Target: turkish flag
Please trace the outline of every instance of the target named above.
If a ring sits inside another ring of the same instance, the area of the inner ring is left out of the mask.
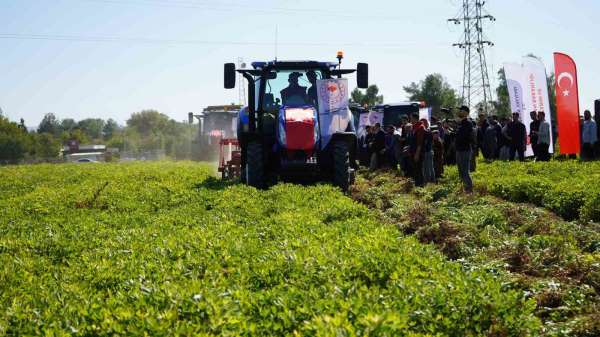
[[[558,137],[560,144],[560,154],[577,154],[580,150],[580,122],[578,93],[577,72],[576,65],[572,58],[565,54],[559,53],[554,53],[555,71],[556,80],[555,81],[558,128]]]

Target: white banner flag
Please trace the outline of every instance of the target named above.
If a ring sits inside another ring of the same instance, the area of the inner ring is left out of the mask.
[[[523,57],[523,64],[509,63],[505,63],[504,68],[510,100],[511,110],[514,113],[519,113],[520,117],[526,128],[527,135],[529,136],[531,119],[530,111],[544,111],[546,116],[546,120],[550,125],[550,130],[552,130],[550,109],[546,74],[544,65],[538,59],[531,57]],[[528,141],[525,156],[532,156],[533,152],[532,148]],[[553,146],[551,141],[549,152],[553,154]],[[552,140],[552,131],[550,136]]]
[[[552,124],[546,72],[544,64],[538,59],[534,57],[524,57],[523,62],[527,84],[527,91],[524,96],[524,101],[527,109],[524,113],[528,121],[526,127],[529,135],[529,129],[531,121],[529,114],[530,111],[543,111],[545,114],[545,120],[549,123],[550,129],[550,142],[549,153],[553,153],[552,128]],[[528,151],[532,149],[528,146]]]
[[[321,147],[324,148],[329,142],[333,134],[337,132],[345,132],[349,124],[352,119],[352,115],[348,107],[348,88],[347,79],[323,79],[317,81],[318,107],[319,105],[319,124],[321,139]]]

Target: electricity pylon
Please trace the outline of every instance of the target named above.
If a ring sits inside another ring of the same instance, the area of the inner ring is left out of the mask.
[[[489,77],[488,73],[485,49],[494,45],[492,41],[487,40],[484,33],[484,21],[488,20],[491,22],[497,20],[484,9],[485,1],[479,0],[463,0],[461,12],[457,17],[447,20],[458,25],[462,25],[464,29],[460,42],[453,44],[453,46],[463,49],[464,53],[463,76],[462,89],[461,93],[463,104],[469,106],[474,112],[477,107],[482,108],[485,114],[490,114],[488,103],[492,101],[492,97]]]

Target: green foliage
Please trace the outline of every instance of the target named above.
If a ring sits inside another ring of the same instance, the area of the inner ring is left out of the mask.
[[[41,133],[45,133],[57,136],[61,133],[61,125],[56,116],[52,113],[47,113],[43,118],[38,127],[37,132],[41,134]]]
[[[495,114],[500,117],[505,117],[509,118],[512,112],[511,111],[510,100],[504,68],[502,68],[497,72],[498,78],[498,86],[496,89],[496,95],[497,101],[493,102]]]
[[[0,334],[13,335],[286,335],[482,336],[529,336],[537,333],[540,325],[532,314],[536,302],[502,284],[501,280],[485,271],[465,271],[459,264],[447,261],[431,247],[400,236],[395,226],[379,224],[376,214],[329,186],[278,185],[266,192],[240,185],[228,185],[209,176],[210,166],[181,162],[177,163],[18,166],[0,168],[0,308]]]
[[[4,162],[11,163],[17,162],[24,157],[29,146],[29,136],[26,130],[21,127],[14,122],[10,122],[7,118],[0,116],[0,163]]]
[[[378,87],[375,85],[371,85],[363,92],[360,88],[356,88],[351,92],[350,96],[351,96],[350,100],[351,102],[360,104],[362,106],[373,106],[378,104],[382,104],[384,99],[382,95],[378,95],[379,91]]]
[[[450,167],[443,184],[414,189],[407,186],[408,180],[393,173],[378,172],[359,175],[352,191],[352,196],[379,211],[381,221],[397,226],[405,235],[413,236],[422,243],[430,243],[450,259],[459,261],[466,270],[484,270],[499,276],[506,288],[519,290],[536,301],[536,314],[544,323],[543,336],[598,336],[600,331],[600,322],[597,314],[600,310],[600,225],[596,223],[580,223],[564,221],[549,211],[526,204],[519,204],[507,201],[485,194],[480,185],[480,195],[463,195],[455,167]],[[517,200],[527,200],[527,194],[522,194],[511,188],[507,193]],[[520,163],[510,163],[503,174],[522,169]],[[478,164],[478,175],[487,174],[491,166]],[[530,195],[537,198],[544,193],[538,185]],[[378,193],[384,189],[387,193]],[[500,172],[490,172],[496,175]]]
[[[105,125],[105,120],[98,118],[88,118],[82,120],[77,123],[79,129],[80,129],[92,139],[102,139],[102,132]]]
[[[481,188],[495,195],[511,201],[532,203],[536,205],[546,207],[567,220],[581,219],[585,221],[593,221],[600,222],[600,200],[598,196],[600,192],[600,162],[558,161],[551,162],[525,163],[517,163],[497,162],[490,164],[483,164],[484,169],[478,171],[475,175],[476,184]]]
[[[116,132],[120,130],[120,128],[118,124],[113,118],[107,120],[102,130],[102,133],[104,140],[110,140],[114,136]]]
[[[55,137],[49,133],[38,133],[33,135],[34,145],[32,149],[34,154],[37,158],[46,159],[57,158],[59,155],[61,144],[60,140]]]
[[[403,88],[405,92],[409,95],[409,100],[414,101],[423,101],[430,107],[432,107],[432,113],[436,116],[440,116],[441,108],[449,108],[456,107],[460,100],[456,92],[446,81],[441,74],[431,74],[426,76],[426,78],[418,83],[412,82],[410,85]]]

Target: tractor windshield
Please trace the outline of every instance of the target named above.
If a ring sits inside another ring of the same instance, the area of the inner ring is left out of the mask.
[[[317,80],[322,78],[322,74],[320,70],[310,70],[306,71],[302,70],[273,71],[269,79],[267,79],[263,101],[263,110],[268,112],[277,111],[281,105],[292,106],[298,106],[311,105],[317,107],[317,88],[316,84]]]

